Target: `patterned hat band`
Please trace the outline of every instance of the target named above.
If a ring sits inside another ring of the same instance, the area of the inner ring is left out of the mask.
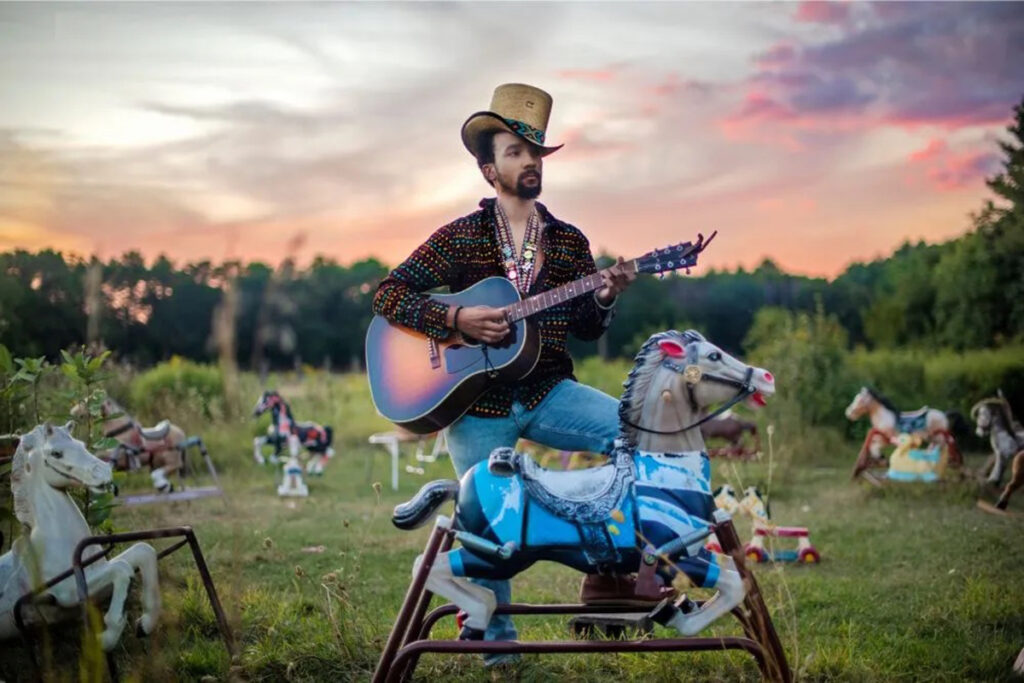
[[[537,129],[524,122],[513,119],[503,117],[503,121],[517,134],[539,145],[544,145],[545,135],[544,131]]]

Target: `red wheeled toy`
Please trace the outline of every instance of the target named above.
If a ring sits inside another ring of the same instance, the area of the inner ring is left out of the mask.
[[[745,554],[748,559],[760,563],[764,563],[769,561],[780,562],[794,562],[811,564],[821,562],[820,554],[810,541],[809,532],[806,527],[764,526],[757,524],[754,530],[754,537],[745,547]],[[765,539],[770,536],[775,537],[797,538],[797,549],[790,549],[769,551],[765,546]]]

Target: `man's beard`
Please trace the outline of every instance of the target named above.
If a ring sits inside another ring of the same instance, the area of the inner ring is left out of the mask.
[[[534,171],[528,171],[521,174],[517,180],[515,187],[512,187],[499,177],[498,180],[505,192],[512,194],[521,199],[536,199],[541,193],[542,188],[541,173]],[[529,176],[535,175],[537,179],[536,184],[531,186],[526,185],[524,181]]]

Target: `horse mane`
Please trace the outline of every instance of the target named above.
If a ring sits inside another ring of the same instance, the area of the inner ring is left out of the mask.
[[[31,528],[34,523],[27,491],[25,489],[27,470],[28,453],[30,449],[29,443],[35,444],[36,433],[39,428],[38,426],[21,437],[13,457],[10,475],[14,506],[14,513],[17,519],[25,526]]]
[[[900,414],[900,410],[894,405],[892,401],[882,394],[876,389],[870,386],[865,386],[865,388],[872,397],[882,405],[894,413],[898,416]]]
[[[632,449],[636,448],[636,429],[629,426],[627,422],[636,423],[643,408],[643,401],[655,373],[664,357],[664,353],[657,345],[663,340],[682,337],[685,343],[704,339],[699,333],[691,330],[682,333],[673,330],[653,334],[642,346],[635,357],[633,366],[623,384],[624,389],[620,399],[618,412],[620,420],[620,438],[626,447]]]
[[[982,406],[989,405],[998,406],[995,416],[1003,419],[1003,427],[1008,431],[1013,431],[1013,415],[1008,401],[1002,397],[989,397],[979,401],[971,408],[970,415],[972,419],[976,421],[978,412]]]

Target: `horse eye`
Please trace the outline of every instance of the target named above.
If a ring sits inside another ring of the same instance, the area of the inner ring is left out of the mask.
[[[54,450],[52,451],[51,452],[51,457],[56,458],[54,459],[59,459],[63,458],[63,452],[58,450]]]
[[[722,360],[722,354],[717,351],[708,354],[708,359],[716,362]]]

